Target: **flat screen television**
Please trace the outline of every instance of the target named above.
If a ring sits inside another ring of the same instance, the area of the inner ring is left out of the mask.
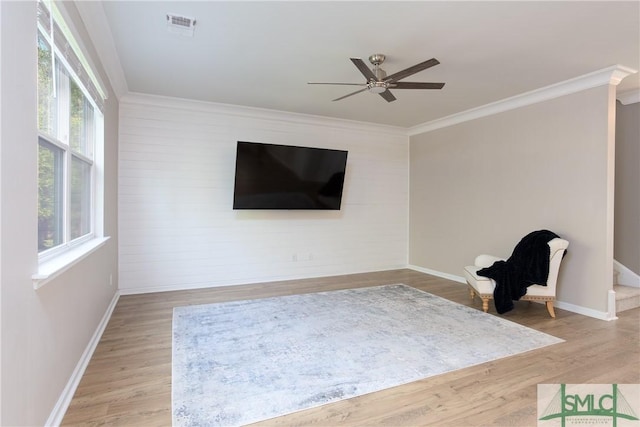
[[[233,209],[278,209],[291,210],[298,209],[321,210],[340,210],[341,204],[348,151],[338,150],[238,141],[235,174]]]

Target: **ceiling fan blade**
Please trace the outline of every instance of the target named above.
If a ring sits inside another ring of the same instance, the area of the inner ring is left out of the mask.
[[[365,88],[360,90],[359,90],[341,97],[337,98],[331,101],[338,101],[351,96],[362,92],[367,90],[367,88]]]
[[[350,58],[351,60],[354,64],[366,78],[368,82],[369,81],[371,80],[378,81],[377,77],[375,75],[370,68],[366,65],[362,59],[358,58]]]
[[[364,83],[339,83],[319,82],[308,82],[308,84],[313,85],[343,85],[362,86],[366,86],[366,84]]]
[[[391,102],[396,100],[395,96],[388,90],[386,90],[378,95],[382,96],[387,102]]]
[[[446,83],[433,83],[411,82],[397,82],[390,85],[393,89],[442,89]]]
[[[407,77],[414,74],[439,64],[438,60],[434,58],[428,60],[421,63],[415,65],[406,69],[395,73],[384,78],[384,81],[391,82],[398,81]]]

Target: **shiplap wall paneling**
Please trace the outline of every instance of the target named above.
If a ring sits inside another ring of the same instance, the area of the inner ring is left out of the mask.
[[[137,95],[129,95],[122,100],[120,112],[119,195],[119,284],[122,294],[226,285],[351,273],[402,267],[407,264],[408,190],[408,141],[404,132],[391,128],[264,111]],[[342,207],[341,211],[234,211],[232,207],[236,144],[238,140],[349,150]]]

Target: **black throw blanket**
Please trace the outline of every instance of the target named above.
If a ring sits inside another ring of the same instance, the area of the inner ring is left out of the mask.
[[[492,266],[478,270],[477,274],[495,280],[496,284],[494,291],[494,302],[498,313],[502,314],[513,309],[513,300],[518,300],[526,294],[528,285],[536,284],[545,286],[549,273],[550,249],[548,245],[549,241],[559,236],[549,230],[539,230],[531,233],[524,237],[516,246],[510,258],[505,261],[497,261]]]

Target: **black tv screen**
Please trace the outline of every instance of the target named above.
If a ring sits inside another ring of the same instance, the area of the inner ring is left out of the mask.
[[[347,157],[347,151],[261,143],[238,141],[236,162],[233,209],[303,209],[340,210]]]

